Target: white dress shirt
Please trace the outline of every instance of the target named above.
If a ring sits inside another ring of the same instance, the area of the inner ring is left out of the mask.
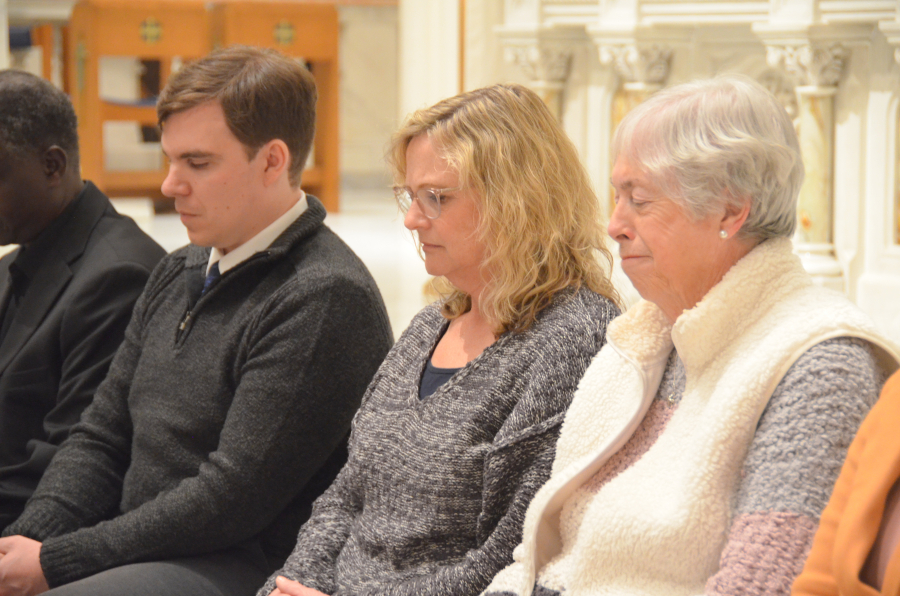
[[[306,194],[302,190],[300,197],[295,205],[268,226],[246,242],[224,255],[213,246],[207,267],[207,274],[212,266],[217,262],[219,263],[219,272],[222,274],[246,260],[255,254],[266,249],[295,221],[308,209]]]

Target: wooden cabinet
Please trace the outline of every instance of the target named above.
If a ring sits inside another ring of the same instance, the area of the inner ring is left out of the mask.
[[[164,85],[171,71],[173,59],[189,60],[204,56],[215,47],[242,44],[274,48],[304,61],[310,66],[318,87],[316,133],[311,162],[302,177],[303,188],[320,198],[329,211],[337,211],[339,190],[338,69],[338,18],[336,8],[332,4],[244,0],[81,0],[73,10],[66,42],[66,77],[79,122],[82,174],[111,196],[145,195],[160,197],[159,188],[165,176],[165,170],[110,171],[104,165],[103,122],[120,120],[135,121],[148,127],[157,124],[153,101],[131,104],[104,100],[100,95],[99,73],[101,58],[105,56],[129,56],[160,63],[160,84]]]
[[[111,196],[145,195],[160,196],[159,188],[166,174],[165,167],[156,170],[112,171],[105,168],[104,121],[135,121],[146,126],[154,126],[157,120],[154,103],[129,104],[104,100],[100,95],[100,61],[103,56],[131,56],[146,60],[158,60],[160,64],[160,83],[164,83],[171,69],[173,59],[189,59],[205,56],[211,46],[209,15],[203,0],[84,0],[74,7],[66,43],[66,78],[79,123],[80,148],[82,177],[90,180]]]
[[[337,211],[339,206],[339,74],[338,65],[339,27],[337,10],[333,4],[251,0],[220,0],[211,6],[213,41],[217,46],[241,44],[272,48],[302,60],[309,66],[316,81],[318,95],[315,139],[310,163],[302,176],[302,187],[318,197],[329,211]]]

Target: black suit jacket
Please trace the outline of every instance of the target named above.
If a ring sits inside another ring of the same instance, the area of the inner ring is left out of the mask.
[[[121,341],[133,307],[152,270],[166,252],[131,220],[118,214],[104,194],[88,181],[51,252],[40,264],[0,345],[0,528],[4,528],[18,517],[57,449],[92,399]],[[17,250],[0,260],[0,310],[9,292],[9,265],[16,257]]]

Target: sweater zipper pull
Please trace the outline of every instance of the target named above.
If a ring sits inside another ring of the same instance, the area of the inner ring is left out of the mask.
[[[188,323],[191,317],[191,311],[188,311],[184,318],[181,322],[179,326],[179,331],[184,331],[184,330]]]

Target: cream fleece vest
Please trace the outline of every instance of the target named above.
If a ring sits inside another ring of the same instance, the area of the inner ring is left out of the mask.
[[[842,295],[814,285],[791,250],[790,240],[776,239],[761,244],[739,261],[696,307],[683,313],[672,327],[657,306],[643,300],[610,324],[607,344],[593,360],[579,386],[564,423],[550,480],[538,493],[529,508],[523,530],[523,542],[514,553],[514,563],[498,575],[486,591],[530,595],[538,571],[566,548],[568,575],[565,579],[567,594],[640,594],[655,595],[702,594],[707,579],[715,573],[730,525],[741,469],[758,421],[774,389],[797,358],[814,345],[831,338],[850,336],[870,341],[884,371],[892,372],[900,361],[900,351],[876,331],[868,318]],[[681,402],[659,439],[637,462],[612,479],[593,498],[576,536],[560,537],[560,512],[566,500],[630,439],[655,397],[667,358],[674,344],[683,363],[687,380]]]

